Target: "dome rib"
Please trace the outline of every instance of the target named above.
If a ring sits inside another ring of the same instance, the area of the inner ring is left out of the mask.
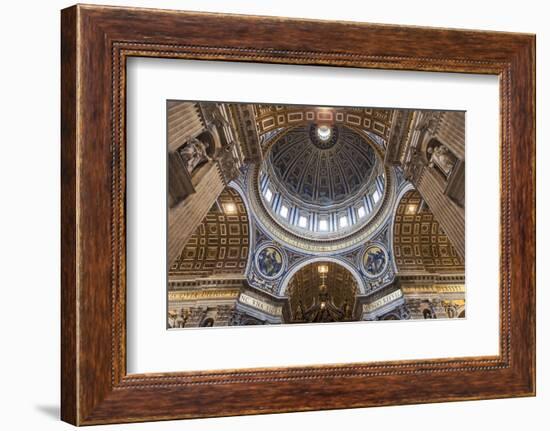
[[[289,131],[271,146],[267,159],[271,166],[270,171],[277,177],[273,179],[281,188],[280,192],[293,201],[319,207],[339,205],[353,197],[364,190],[374,171],[376,158],[373,148],[360,136],[356,132],[341,126],[334,132],[334,136],[338,136],[338,140],[332,145],[326,148],[315,144],[312,140],[311,125],[297,127]]]

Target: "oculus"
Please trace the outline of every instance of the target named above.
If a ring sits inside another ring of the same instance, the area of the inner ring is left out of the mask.
[[[309,135],[311,142],[315,146],[320,149],[329,149],[333,147],[337,144],[339,136],[339,129],[334,126],[326,124],[311,124],[309,131]]]
[[[317,129],[317,134],[318,138],[322,141],[326,141],[330,139],[331,135],[331,128],[328,126],[324,125],[322,126],[318,126]]]

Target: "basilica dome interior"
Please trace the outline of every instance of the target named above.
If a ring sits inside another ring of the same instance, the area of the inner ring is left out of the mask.
[[[167,105],[168,189],[168,328],[214,327],[244,325],[295,324],[387,320],[465,318],[464,207],[464,112],[229,103],[168,101]]]
[[[309,127],[305,126],[284,130],[274,137],[266,158],[262,163],[258,178],[262,203],[270,216],[284,228],[304,237],[312,237],[319,241],[336,239],[348,236],[367,223],[369,214],[374,213],[384,192],[384,177],[383,162],[374,149],[361,134],[345,126],[329,127],[325,125],[310,124]],[[327,128],[326,135],[322,134],[323,129]],[[326,137],[327,142],[323,141],[320,137]]]

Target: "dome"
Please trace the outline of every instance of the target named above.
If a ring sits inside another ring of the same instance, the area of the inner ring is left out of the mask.
[[[309,131],[305,128],[297,128],[283,136],[274,143],[268,155],[269,173],[274,182],[278,184],[288,197],[307,204],[319,207],[337,205],[356,196],[359,191],[367,186],[376,162],[376,156],[373,148],[350,129],[324,126],[316,127],[313,123]]]
[[[271,215],[282,225],[293,232],[329,238],[350,233],[365,224],[378,205],[383,194],[385,181],[382,165],[375,150],[364,135],[348,127],[312,123],[307,125],[297,127],[275,136],[261,168],[259,179],[263,204]]]

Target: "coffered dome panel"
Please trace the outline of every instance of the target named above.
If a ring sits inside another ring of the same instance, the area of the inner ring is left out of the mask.
[[[328,132],[329,136],[325,141],[318,137],[315,131],[327,126],[317,126],[312,124],[309,131],[307,126],[293,129],[280,138],[270,149],[267,167],[272,180],[279,185],[281,190],[287,193],[288,197],[316,207],[323,207],[340,204],[355,197],[363,189],[367,187],[376,163],[376,156],[373,148],[358,135],[350,129],[343,127],[330,127]]]
[[[266,158],[259,168],[256,186],[259,198],[266,212],[274,222],[291,233],[302,237],[329,241],[344,238],[367,226],[380,210],[386,193],[387,178],[380,151],[366,134],[344,125],[312,122],[282,131],[271,137],[271,141],[266,144]]]

